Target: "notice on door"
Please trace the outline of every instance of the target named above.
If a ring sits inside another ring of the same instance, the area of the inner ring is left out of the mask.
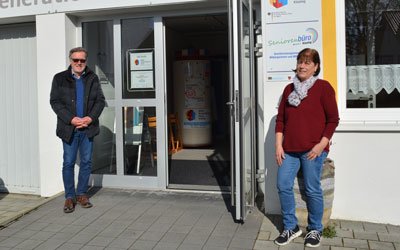
[[[130,68],[132,71],[143,70],[153,70],[153,52],[134,52],[130,54]]]
[[[128,50],[128,65],[129,71],[127,76],[129,80],[129,90],[154,90],[154,53],[152,49],[146,50]]]
[[[153,87],[154,80],[153,79],[153,71],[131,71],[131,89],[152,89]]]

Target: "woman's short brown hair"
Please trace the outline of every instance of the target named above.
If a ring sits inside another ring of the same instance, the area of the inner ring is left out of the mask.
[[[314,64],[318,64],[317,70],[315,71],[314,76],[317,76],[320,72],[320,57],[318,51],[314,49],[309,48],[305,48],[298,53],[297,60],[298,61],[301,59],[307,59],[311,60]]]

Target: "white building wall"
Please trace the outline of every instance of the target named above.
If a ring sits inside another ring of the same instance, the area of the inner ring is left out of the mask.
[[[332,218],[367,221],[400,225],[400,217],[399,213],[400,209],[400,186],[398,181],[400,174],[400,163],[398,159],[399,150],[400,132],[351,132],[337,131],[333,138],[331,151],[329,157],[335,160],[335,188]]]
[[[275,120],[280,99],[283,90],[287,83],[270,82],[264,84],[264,146],[265,175],[265,207],[266,213],[275,214],[280,214],[280,204],[276,186],[277,168],[278,167],[275,161]]]
[[[55,73],[65,70],[68,65],[68,61],[67,57],[70,48],[75,46],[76,42],[76,29],[71,20],[65,14],[62,13],[58,14],[40,15],[36,17],[37,43],[37,58],[38,80],[38,99],[39,121],[39,155],[41,184],[41,196],[48,197],[63,191],[62,170],[62,141],[55,135],[56,127],[56,115],[52,110],[49,101],[52,80]]]
[[[36,57],[36,48],[35,25],[32,21],[32,23],[5,25],[0,25],[0,58],[2,58],[0,65],[0,105],[2,108],[0,111],[1,122],[0,123],[0,136],[1,140],[0,149],[0,192],[39,194],[39,171],[37,141],[37,125],[38,121],[37,114],[37,96],[34,94],[37,92]]]

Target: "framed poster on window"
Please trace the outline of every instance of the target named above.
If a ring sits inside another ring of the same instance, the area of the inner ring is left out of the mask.
[[[126,85],[129,92],[138,91],[136,90],[143,91],[152,91],[155,89],[154,78],[154,49],[132,49],[127,51],[126,59],[127,63],[127,74],[128,84]]]

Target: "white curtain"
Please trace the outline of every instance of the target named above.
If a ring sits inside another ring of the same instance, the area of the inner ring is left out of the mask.
[[[365,94],[370,93],[378,94],[383,88],[389,94],[397,88],[400,93],[400,64],[392,64],[390,65],[374,65],[352,66],[347,66],[347,83],[348,89],[354,94],[361,92]]]

